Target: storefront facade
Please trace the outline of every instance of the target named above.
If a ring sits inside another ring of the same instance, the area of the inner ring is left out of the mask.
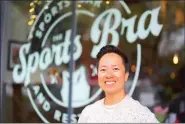
[[[183,1],[157,1],[153,2],[141,1],[66,1],[40,1],[20,1],[16,2],[10,1],[5,1],[1,2],[1,85],[1,107],[1,122],[26,122],[30,123],[37,122],[46,122],[65,123],[69,122],[76,123],[84,107],[104,97],[103,91],[99,88],[97,80],[96,55],[100,48],[108,44],[112,44],[122,49],[129,58],[130,64],[130,74],[128,82],[126,84],[126,90],[128,94],[155,113],[157,118],[161,122],[172,122],[180,120],[178,115],[184,112],[184,102],[179,102],[171,107],[172,100],[184,94],[185,81],[184,78],[185,70],[184,17],[184,10]],[[178,110],[172,109],[175,105]],[[71,116],[71,120],[67,119]]]

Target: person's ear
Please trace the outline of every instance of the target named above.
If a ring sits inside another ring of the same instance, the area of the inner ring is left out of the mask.
[[[129,72],[125,72],[125,83],[127,81],[129,76]]]

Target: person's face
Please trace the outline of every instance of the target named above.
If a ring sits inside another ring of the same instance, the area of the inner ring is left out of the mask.
[[[125,72],[125,67],[123,63],[122,59],[118,54],[112,53],[108,53],[103,56],[102,57],[99,62],[98,71],[98,82],[100,87],[104,90],[105,94],[112,94],[124,91],[124,86],[126,81],[127,81],[129,73],[127,72]]]

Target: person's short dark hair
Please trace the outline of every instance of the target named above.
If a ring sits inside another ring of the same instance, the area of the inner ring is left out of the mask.
[[[125,67],[125,71],[128,72],[129,72],[129,64],[127,56],[122,52],[119,48],[112,45],[107,45],[103,47],[102,47],[98,53],[96,57],[97,59],[97,68],[99,66],[99,62],[100,60],[105,54],[110,53],[114,53],[119,55],[122,59],[123,63]]]

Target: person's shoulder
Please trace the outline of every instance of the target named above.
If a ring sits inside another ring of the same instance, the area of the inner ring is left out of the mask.
[[[97,110],[97,108],[101,107],[101,106],[103,99],[99,100],[93,103],[88,105],[84,108],[82,112],[88,112],[86,111],[91,112],[92,112],[96,110]]]
[[[141,112],[141,110],[145,111],[149,111],[150,113],[150,111],[147,107],[143,105],[137,100],[136,100],[129,96],[126,96],[129,98],[127,98],[129,102],[130,105],[132,105],[132,107],[135,107],[133,108],[137,110],[138,108]]]
[[[132,112],[133,110],[134,112],[137,116],[139,120],[139,122],[147,122],[145,123],[149,122],[158,123],[158,121],[153,113],[145,106],[141,104],[138,100],[134,100],[132,97],[128,97],[128,99],[129,103],[132,108]]]
[[[90,117],[97,113],[97,110],[100,110],[98,108],[102,107],[101,106],[102,101],[104,99],[99,100],[92,104],[86,106],[82,111],[80,115],[80,117],[78,121],[78,123],[86,123],[89,117]]]
[[[103,101],[103,99],[99,100],[85,107],[88,109],[92,109],[93,110],[98,108],[102,106],[101,105]]]
[[[135,115],[138,121],[139,122],[144,123],[142,122],[149,123],[147,122],[153,123],[157,123],[159,122],[156,118],[154,114],[149,110],[151,109],[149,109],[145,106],[141,104],[138,100],[136,100],[129,96],[127,96],[127,100],[129,104],[129,108],[131,108],[131,110],[134,114],[135,112]]]

